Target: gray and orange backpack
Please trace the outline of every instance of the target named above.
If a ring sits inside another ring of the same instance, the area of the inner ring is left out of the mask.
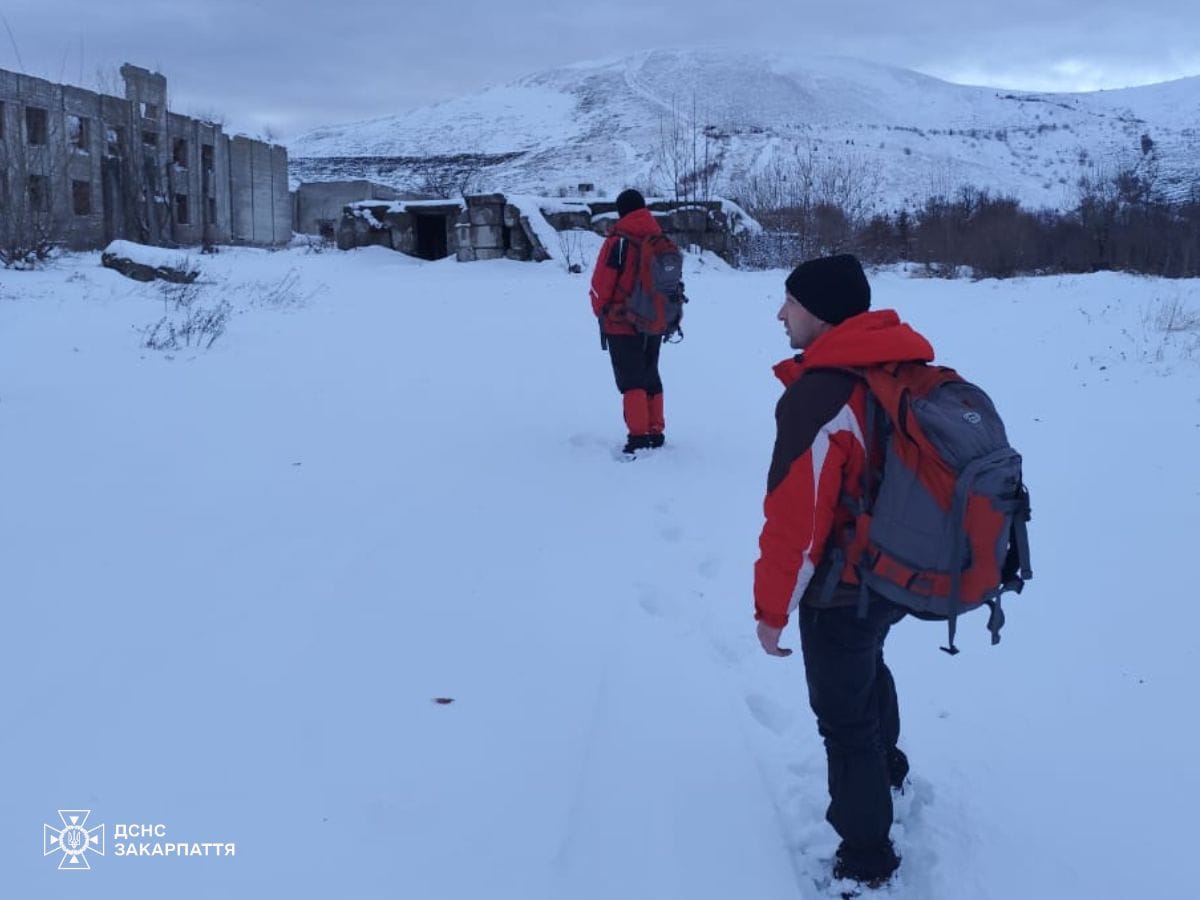
[[[1009,445],[1004,425],[987,393],[948,368],[919,362],[905,362],[849,370],[867,383],[865,442],[869,460],[864,467],[862,498],[845,500],[855,518],[854,534],[844,554],[863,586],[859,614],[865,614],[868,587],[921,617],[948,621],[949,639],[945,652],[957,654],[954,642],[958,615],[987,605],[990,610],[988,627],[995,645],[1004,622],[1000,596],[1009,591],[1020,593],[1031,574],[1027,526],[1031,516],[1029,494],[1023,480],[1021,455]]]
[[[667,341],[682,338],[681,322],[683,315],[683,304],[688,303],[682,279],[683,257],[677,245],[665,235],[658,233],[639,238],[618,232],[636,251],[636,274],[624,305],[625,317],[640,334],[661,336]]]

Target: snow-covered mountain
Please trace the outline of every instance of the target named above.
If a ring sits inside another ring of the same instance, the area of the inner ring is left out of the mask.
[[[966,184],[1015,197],[1032,208],[1072,206],[1080,178],[1108,174],[1119,166],[1138,166],[1156,171],[1158,187],[1168,196],[1185,196],[1200,179],[1200,76],[1139,88],[1071,94],[1037,93],[952,84],[908,70],[843,58],[789,58],[707,49],[645,52],[632,57],[551,69],[476,93],[395,116],[311,131],[290,144],[294,180],[365,176],[403,189],[416,187],[431,163],[475,170],[474,188],[557,195],[589,182],[608,197],[631,183],[665,195],[672,194],[672,159],[712,166],[711,192],[736,195],[750,176],[796,171],[796,160],[809,160],[809,171],[848,171],[868,185],[876,206],[908,205]]]

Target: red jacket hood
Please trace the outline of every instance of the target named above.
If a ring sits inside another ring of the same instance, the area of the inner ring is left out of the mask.
[[[643,207],[632,211],[619,219],[614,226],[614,233],[637,239],[645,238],[652,234],[661,233],[661,229],[648,208]]]
[[[788,386],[808,370],[818,368],[856,368],[895,362],[931,362],[934,358],[933,348],[926,339],[908,325],[902,322],[895,310],[876,310],[853,316],[822,334],[803,353],[779,363],[774,367],[775,375]]]

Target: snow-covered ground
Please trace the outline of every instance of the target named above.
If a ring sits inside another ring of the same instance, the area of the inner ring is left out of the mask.
[[[98,253],[66,257],[41,273],[0,272],[0,760],[0,896],[13,898],[596,899],[808,898],[836,839],[824,821],[824,757],[807,704],[801,660],[764,657],[753,635],[751,581],[778,387],[769,366],[789,352],[776,315],[784,273],[736,273],[710,256],[689,258],[686,341],[663,351],[669,445],[631,464],[618,463],[619,404],[587,305],[587,279],[556,264],[422,262],[374,247],[347,253],[231,250],[206,258],[194,293],[134,283],[100,267]],[[982,619],[961,622],[958,658],[938,652],[942,627],[909,620],[888,641],[914,779],[893,833],[905,860],[895,896],[911,898],[1190,898],[1200,780],[1194,712],[1199,614],[1187,561],[1200,534],[1200,355],[1196,332],[1160,331],[1166,309],[1197,313],[1197,284],[1112,275],[970,283],[934,281],[891,270],[873,275],[876,306],[893,306],[933,340],[940,357],[989,389],[1028,463],[1035,581],[1009,605],[1003,644],[990,648]],[[226,330],[208,350],[143,348],[145,328],[224,301],[231,307]],[[106,826],[106,854],[87,853],[88,872],[59,872],[60,851],[43,857],[44,823],[62,829],[57,810],[91,810],[86,827]],[[235,856],[117,856],[122,844],[235,843]],[[152,826],[147,836],[117,841],[117,825]]]

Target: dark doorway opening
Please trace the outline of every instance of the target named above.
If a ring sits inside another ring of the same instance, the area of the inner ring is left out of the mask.
[[[105,155],[101,161],[101,199],[103,218],[103,236],[106,244],[123,234],[122,225],[124,218],[124,195],[122,189],[122,172],[121,159]]]
[[[431,260],[443,259],[449,255],[448,240],[448,217],[442,215],[418,214],[415,217],[416,229],[416,255],[422,259]]]

